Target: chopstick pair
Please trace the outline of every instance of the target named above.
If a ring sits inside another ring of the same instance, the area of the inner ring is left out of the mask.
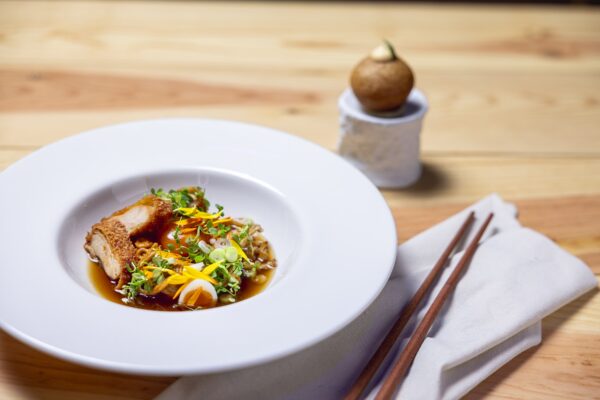
[[[384,379],[381,387],[375,398],[377,400],[389,400],[400,385],[403,379],[432,325],[447,299],[454,289],[475,251],[482,236],[493,217],[493,213],[490,213],[477,233],[466,249],[463,255],[416,329],[398,360],[394,364],[390,372]],[[413,297],[400,314],[398,318],[346,396],[344,400],[358,400],[388,355],[391,349],[412,316],[441,273],[452,252],[464,236],[467,230],[474,220],[474,212],[470,212],[466,219]]]

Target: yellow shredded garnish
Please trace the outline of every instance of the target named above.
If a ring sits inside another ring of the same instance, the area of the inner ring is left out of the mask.
[[[209,275],[217,269],[223,262],[223,260],[221,260],[211,264],[204,268],[201,272],[207,275]]]
[[[211,219],[215,219],[221,216],[222,215],[222,211],[212,214],[206,212],[200,211],[196,208],[178,208],[174,210],[182,213],[186,216],[192,218]]]
[[[206,274],[197,270],[194,268],[188,265],[183,266],[184,270],[183,275],[189,277],[197,279],[201,279],[209,282],[214,285],[217,285],[217,281]]]
[[[151,294],[157,294],[166,288],[168,284],[167,279],[165,279],[159,284],[154,287]]]
[[[177,274],[172,275],[164,280],[168,282],[168,284],[177,285],[183,284],[188,282],[189,278],[183,275]]]
[[[153,266],[146,266],[142,268],[143,271],[150,270],[150,271],[155,270],[157,269],[163,271],[161,272],[166,272],[170,275],[176,274],[176,272],[170,269]]]
[[[180,286],[173,296],[172,295],[172,299],[176,299],[181,293],[191,282],[191,280],[186,283]]]
[[[180,226],[180,227],[189,225],[196,226],[200,224],[203,220],[202,218],[188,218],[186,219],[180,220],[175,222],[176,225]]]
[[[199,211],[202,215],[195,214],[191,217],[186,219],[179,220],[174,223],[178,226],[183,226],[195,224],[199,223],[205,219],[211,219],[218,218],[222,212],[211,214],[203,213]],[[226,218],[221,218],[214,221],[213,222],[214,227],[219,224],[232,222],[232,218],[228,217],[224,217]],[[185,229],[180,232],[185,233]],[[194,229],[192,228],[185,228],[188,229]]]
[[[153,289],[153,293],[157,293],[162,291],[163,290],[169,285],[179,285],[184,284],[190,281],[192,279],[188,277],[183,275],[176,274],[171,276],[167,278],[158,285]]]
[[[232,246],[236,249],[237,253],[244,259],[249,262],[251,261],[249,259],[239,244],[232,238],[230,238],[229,241],[230,241]]]
[[[164,259],[174,258],[177,259],[181,258],[182,256],[178,254],[162,250],[159,250],[155,253],[159,256]]]
[[[186,283],[192,279],[190,277],[175,273],[176,272],[171,271],[173,273],[169,277],[165,279],[153,288],[152,294],[156,294],[160,292],[165,289],[169,285],[180,285]],[[164,270],[169,271],[171,270]]]
[[[152,288],[152,292],[150,294],[154,295],[155,294],[161,293],[163,289],[167,287],[168,283],[166,283],[166,279],[160,283]]]

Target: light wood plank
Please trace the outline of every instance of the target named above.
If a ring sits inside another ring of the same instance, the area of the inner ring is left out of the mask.
[[[599,386],[598,377],[599,370],[595,363],[599,355],[598,350],[600,343],[597,335],[573,335],[572,333],[547,329],[544,320],[544,344],[528,351],[517,357],[488,379],[473,390],[465,399],[480,399],[484,398],[501,399],[518,399],[539,400],[554,399],[558,400],[567,399],[574,399],[587,400],[595,398]],[[569,346],[574,337],[579,341],[578,350],[573,349]],[[539,379],[542,375],[546,379]]]
[[[391,207],[424,204],[439,204],[445,202],[457,202],[474,201],[495,191],[505,198],[525,198],[562,195],[598,194],[600,190],[600,180],[591,171],[600,170],[600,160],[595,158],[586,159],[552,158],[554,159],[518,157],[461,157],[426,155],[424,159],[424,170],[421,180],[410,188],[398,190],[384,190],[383,194]]]
[[[141,377],[104,372],[65,362],[37,351],[14,339],[3,332],[0,332],[0,388],[10,394],[6,399],[27,399],[40,397],[46,399],[85,399],[96,400],[113,398],[120,399],[149,399],[155,396],[176,378],[156,377]]]
[[[221,77],[217,80],[212,79],[210,73],[191,79],[155,77],[137,78],[131,75],[86,72],[80,73],[59,70],[42,73],[29,68],[22,70],[0,70],[0,144],[40,146],[90,128],[131,120],[173,116],[191,116],[233,119],[266,125],[306,137],[329,148],[335,147],[338,135],[336,100],[343,87],[347,71],[325,84],[316,79],[309,85],[260,87],[254,82],[264,82],[267,71],[238,84],[235,78]],[[423,151],[450,152],[566,154],[600,155],[600,136],[596,133],[600,121],[600,77],[580,76],[549,76],[486,74],[450,77],[446,74],[424,73],[420,80],[431,101],[431,110],[426,119],[422,137]],[[563,114],[564,123],[556,123],[557,111]],[[289,73],[284,80],[295,81],[297,76]]]
[[[550,198],[544,198],[544,205],[540,206],[539,198],[528,198],[517,194],[504,197],[507,199],[517,199],[515,203],[519,211],[519,220],[524,226],[531,227],[542,232],[564,249],[581,258],[590,265],[595,274],[600,275],[600,194],[585,196]],[[464,208],[469,203],[443,203],[431,205],[424,205],[420,203],[408,204],[404,202],[391,205],[396,220],[397,234],[400,242],[404,242],[416,234],[427,229],[433,224],[441,221]],[[592,325],[597,332],[599,328],[600,314],[599,307],[597,318]]]
[[[294,59],[294,65],[312,67],[317,59],[320,66],[355,61],[354,52],[372,47],[372,42],[383,36],[398,40],[410,59],[418,60],[420,52],[428,66],[437,67],[443,58],[445,68],[480,70],[487,68],[495,70],[509,66],[513,69],[536,70],[541,67],[563,71],[587,67],[590,72],[598,65],[598,10],[523,7],[519,10],[509,7],[480,8],[447,6],[405,6],[356,4],[350,7],[340,4],[265,4],[229,2],[225,4],[153,2],[141,6],[136,2],[121,2],[114,4],[91,1],[72,4],[67,8],[48,2],[2,2],[0,23],[9,28],[4,40],[11,45],[6,52],[7,60],[74,60],[88,64],[117,61],[140,64],[157,62],[157,58],[165,65],[179,64],[185,54],[187,61],[210,65],[231,57],[242,58],[246,67],[269,65],[275,69],[289,65],[289,58],[296,49],[302,49],[304,58]],[[503,54],[528,56],[521,58],[502,58]],[[352,50],[339,54],[337,48]],[[325,52],[315,53],[315,48],[323,48]],[[478,61],[471,63],[465,54]],[[478,32],[469,37],[465,32]],[[282,52],[281,43],[288,45]]]
[[[450,202],[464,202],[475,201],[495,191],[506,198],[536,198],[555,195],[558,191],[562,196],[573,195],[592,195],[600,193],[600,175],[591,172],[600,170],[600,157],[585,158],[565,157],[546,158],[524,157],[492,157],[470,156],[426,155],[424,159],[424,170],[420,181],[415,185],[407,189],[382,191],[390,207],[404,208],[419,205],[438,205]],[[30,150],[3,150],[0,146],[0,170],[28,154]],[[599,248],[597,238],[582,243],[576,235],[570,238],[573,246],[577,245],[586,246],[592,249]]]
[[[0,143],[41,145],[81,130],[119,121],[160,116],[189,115],[239,119],[273,126],[308,137],[332,148],[337,138],[336,98],[346,84],[349,70],[382,33],[401,45],[402,52],[416,70],[418,85],[428,93],[432,105],[423,133],[423,146],[426,151],[473,152],[564,153],[599,154],[600,136],[596,134],[600,116],[600,52],[599,29],[600,13],[596,10],[522,8],[517,13],[513,8],[425,7],[310,5],[205,4],[157,2],[141,6],[136,2],[88,2],[70,4],[67,12],[58,3],[4,2],[0,4],[0,65],[8,74],[0,92]],[[53,73],[66,77],[58,83],[63,90],[76,86],[93,101],[77,102],[77,114],[65,96],[58,97],[44,91]],[[198,91],[207,86],[229,93],[252,93],[253,101],[229,99],[199,100]],[[269,101],[271,92],[299,94],[277,105]],[[336,29],[303,29],[318,17],[323,25],[335,21]],[[28,104],[36,114],[36,120],[16,111]],[[9,73],[20,70],[23,78],[15,80]],[[115,111],[106,106],[106,99],[112,98]],[[43,110],[60,110],[61,105],[66,111],[47,114]],[[232,12],[236,15],[235,22],[225,23]],[[124,100],[132,109],[123,111]],[[158,85],[164,90],[150,90]],[[109,83],[111,78],[121,86]]]

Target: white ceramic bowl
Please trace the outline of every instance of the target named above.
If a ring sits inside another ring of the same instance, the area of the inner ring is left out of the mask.
[[[330,336],[354,319],[375,299],[387,280],[395,258],[396,238],[393,218],[381,195],[367,179],[335,155],[311,143],[268,128],[232,122],[195,119],[166,119],[130,123],[93,130],[52,144],[18,161],[0,175],[0,238],[4,248],[0,272],[0,326],[11,335],[43,351],[88,366],[124,372],[164,375],[215,372],[257,364],[295,352]],[[85,233],[94,222],[140,197],[152,187],[175,188],[186,185],[202,185],[211,201],[224,205],[228,215],[251,217],[265,228],[265,235],[273,244],[279,265],[271,285],[261,294],[230,306],[186,312],[164,312],[136,309],[107,301],[98,295],[91,284],[82,247]]]

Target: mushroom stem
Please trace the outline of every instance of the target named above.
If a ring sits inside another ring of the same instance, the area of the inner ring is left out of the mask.
[[[372,51],[370,56],[373,60],[383,62],[396,60],[397,56],[394,48],[388,40],[384,39],[382,43],[374,49]]]

